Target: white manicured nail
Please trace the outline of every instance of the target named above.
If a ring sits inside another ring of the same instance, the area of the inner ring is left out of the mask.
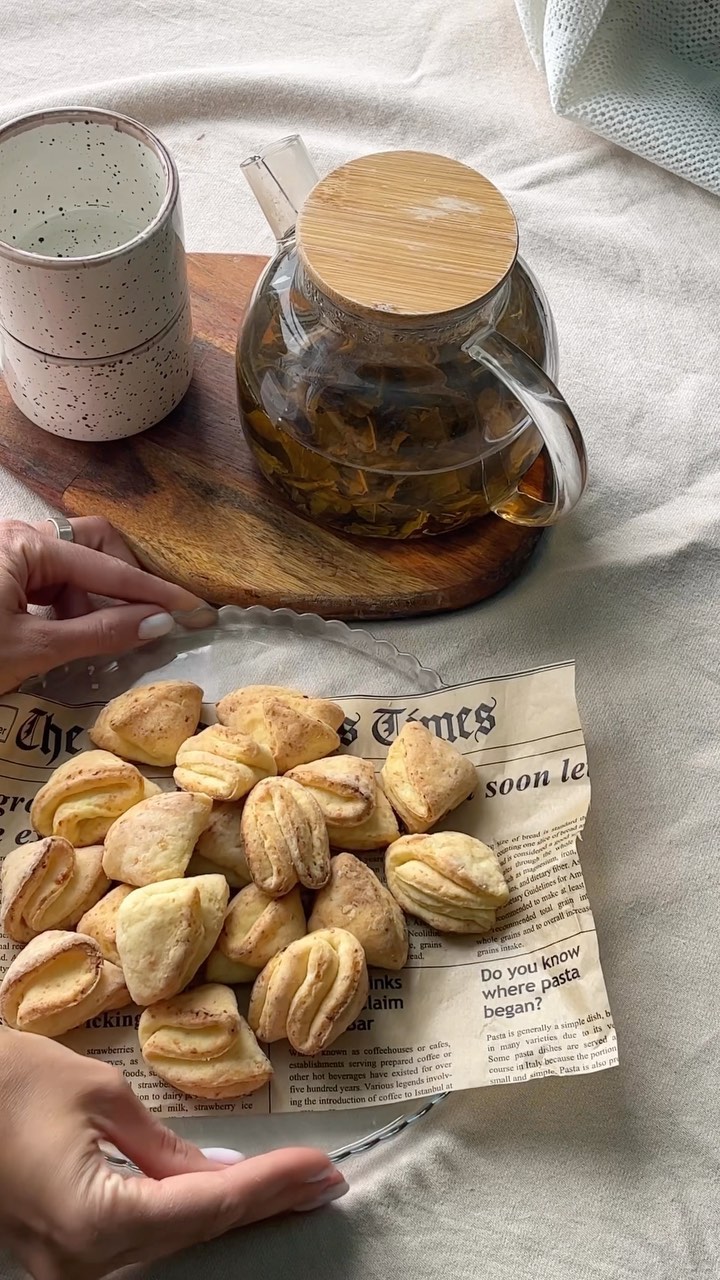
[[[162,612],[145,618],[140,624],[138,630],[138,638],[141,640],[149,640],[162,637],[168,634],[173,628],[175,624],[171,615],[165,612]]]
[[[334,1184],[326,1189],[323,1193],[313,1200],[296,1208],[296,1212],[308,1212],[322,1207],[344,1196],[350,1190],[347,1183],[344,1179],[340,1182]]]
[[[245,1158],[244,1154],[238,1151],[231,1149],[219,1147],[200,1148],[202,1153],[207,1159],[220,1163],[231,1165],[243,1161]]]
[[[307,1184],[324,1182],[334,1177],[342,1177],[337,1169],[332,1166],[326,1167],[320,1172],[309,1177],[304,1180]]]

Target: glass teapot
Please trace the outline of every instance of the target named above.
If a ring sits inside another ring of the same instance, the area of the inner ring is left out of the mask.
[[[489,180],[457,161],[420,152],[386,152],[351,161],[320,181],[300,138],[293,135],[245,161],[242,168],[277,240],[276,253],[258,282],[239,335],[237,353],[239,409],[246,438],[263,475],[309,518],[350,534],[398,539],[443,533],[492,512],[520,525],[552,525],[578,502],[586,482],[586,457],[580,429],[556,385],[557,343],[550,311],[537,281],[517,255],[517,226],[510,206]]]

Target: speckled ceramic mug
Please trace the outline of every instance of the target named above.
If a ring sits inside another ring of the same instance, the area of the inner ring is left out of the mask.
[[[0,127],[0,326],[6,335],[4,346],[16,352],[20,343],[31,353],[12,367],[37,368],[33,354],[69,361],[65,409],[72,402],[74,364],[82,361],[86,379],[89,362],[128,355],[164,335],[161,345],[165,354],[168,332],[178,333],[177,363],[183,374],[172,378],[179,401],[189,381],[186,324],[176,323],[189,306],[178,177],[174,162],[162,143],[142,124],[115,113],[95,109],[71,108],[34,113]],[[146,399],[134,419],[103,429],[102,419],[96,419],[94,439],[110,439],[144,429],[167,413],[167,378],[159,374],[156,384],[146,379]],[[39,414],[28,411],[42,387],[26,382],[19,399],[16,373],[6,379],[15,402],[41,426],[47,426],[48,406]],[[70,434],[57,424],[57,434]]]
[[[180,401],[188,387],[192,372],[192,328],[189,299],[181,311],[160,334],[128,352],[90,360],[75,360],[38,352],[21,343],[0,327],[0,365],[11,397],[25,415],[47,431],[71,439],[98,442],[122,439],[141,432],[164,418]]]

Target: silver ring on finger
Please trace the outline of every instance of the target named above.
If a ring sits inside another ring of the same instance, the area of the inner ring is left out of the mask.
[[[59,540],[70,542],[74,542],[74,533],[71,522],[64,516],[52,517],[47,518],[49,523],[54,527],[55,533]]]

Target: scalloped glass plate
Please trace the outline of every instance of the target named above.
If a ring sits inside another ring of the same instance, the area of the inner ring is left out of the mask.
[[[70,664],[24,684],[22,692],[41,693],[72,706],[110,699],[126,689],[156,679],[187,678],[204,687],[207,702],[214,702],[231,688],[250,683],[295,685],[308,693],[340,698],[362,692],[400,695],[432,691],[443,687],[439,675],[387,642],[337,621],[327,622],[314,615],[298,615],[288,610],[226,607],[218,612],[214,625],[191,630],[178,626],[169,636],[141,650],[117,659]],[[260,1116],[247,1115],[170,1118],[165,1121],[199,1146],[229,1146],[250,1154],[286,1145],[308,1144],[326,1149],[337,1162],[393,1137],[426,1114],[446,1095],[440,1094],[418,1101],[331,1112]],[[130,1163],[111,1156],[114,1163]]]

